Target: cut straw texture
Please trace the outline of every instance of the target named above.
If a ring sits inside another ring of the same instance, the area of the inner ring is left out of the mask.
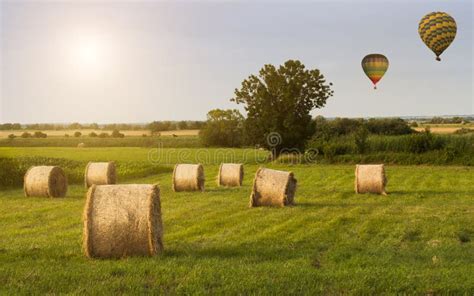
[[[387,183],[387,181],[383,164],[379,164],[375,165],[356,165],[355,176],[355,193],[374,193],[379,194],[386,195],[385,187]]]
[[[203,166],[200,164],[178,164],[174,166],[173,177],[173,189],[175,192],[184,191],[204,191],[204,187],[205,179]]]
[[[250,207],[265,206],[274,206],[281,207],[294,204],[294,199],[297,181],[292,172],[281,171],[263,168],[259,168],[256,173],[250,198]]]
[[[86,256],[92,258],[121,258],[131,256],[153,256],[163,250],[162,236],[163,232],[159,188],[155,185],[93,185],[88,191],[83,217],[84,221],[83,240],[83,248]]]
[[[242,186],[242,184],[244,173],[243,165],[241,164],[227,163],[222,163],[220,166],[218,176],[218,185],[221,186],[234,187],[238,186]]]
[[[107,185],[116,184],[117,180],[116,171],[116,167],[114,162],[89,162],[87,166],[86,166],[84,178],[85,186],[87,188],[93,185]]]
[[[37,166],[29,168],[24,177],[24,192],[27,197],[31,196],[44,197],[64,197],[67,192],[68,184],[66,176],[64,172],[60,167],[54,166]]]

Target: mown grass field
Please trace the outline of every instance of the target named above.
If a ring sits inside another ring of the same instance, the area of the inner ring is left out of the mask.
[[[170,168],[178,161],[200,162],[204,164],[206,176],[206,193],[174,193],[171,189],[171,171],[163,169],[139,179],[129,178],[118,180],[127,183],[158,183],[161,190],[165,252],[155,258],[130,258],[122,260],[92,260],[85,258],[81,250],[82,222],[85,190],[80,183],[72,184],[66,199],[25,198],[20,187],[0,191],[0,294],[43,294],[47,293],[104,294],[244,294],[437,294],[473,295],[474,289],[474,168],[447,166],[387,166],[389,196],[355,195],[353,191],[354,167],[350,165],[289,165],[264,163],[266,153],[249,149],[165,149],[158,151],[142,148],[0,148],[0,157],[35,157],[65,158],[76,161],[111,160],[118,162],[153,162],[161,168]],[[260,165],[294,172],[298,182],[295,206],[284,208],[247,208],[253,175]],[[215,180],[220,161],[242,161],[246,163],[243,188],[217,188]]]
[[[0,139],[0,147],[76,147],[81,143],[85,144],[86,147],[161,147],[163,148],[192,147],[196,148],[202,146],[197,136],[181,136],[177,137],[167,136],[140,137],[136,136],[129,136],[122,138],[103,138],[83,136],[81,137],[59,137],[37,138],[30,138]]]

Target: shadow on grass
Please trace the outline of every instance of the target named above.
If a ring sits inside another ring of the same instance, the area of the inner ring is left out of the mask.
[[[206,185],[205,192],[212,193],[225,193],[225,194],[237,192],[242,192],[244,193],[248,191],[248,192],[250,196],[250,189],[243,186],[241,187],[221,187],[214,183],[215,184],[210,184]]]

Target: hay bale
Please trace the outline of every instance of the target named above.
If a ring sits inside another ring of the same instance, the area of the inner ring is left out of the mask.
[[[356,165],[355,176],[355,193],[375,193],[379,194],[386,195],[385,188],[387,181],[383,164],[376,165]]]
[[[64,197],[66,194],[68,185],[66,176],[64,172],[60,167],[54,166],[37,166],[29,168],[24,177],[24,192],[27,197],[31,196],[46,197]]]
[[[81,142],[82,143],[80,143],[76,146],[79,148],[85,148],[86,146],[86,144]]]
[[[178,164],[174,166],[173,177],[173,189],[175,192],[184,191],[204,191],[204,187],[205,179],[203,166],[200,164]]]
[[[222,163],[220,166],[218,176],[218,185],[221,186],[227,186],[231,187],[236,186],[242,186],[243,177],[244,173],[243,166],[242,164],[226,163]]]
[[[279,206],[281,207],[294,204],[294,199],[297,181],[292,172],[281,171],[263,168],[259,168],[256,173],[250,198],[250,207],[263,206]]]
[[[89,162],[87,166],[86,166],[84,178],[85,186],[87,188],[93,185],[105,185],[116,184],[116,167],[114,162]]]
[[[93,185],[88,191],[83,216],[84,227],[83,232],[83,248],[86,256],[92,258],[120,258],[130,256],[153,256],[163,250],[162,237],[163,232],[159,188],[155,185],[141,185],[132,184],[128,185]]]

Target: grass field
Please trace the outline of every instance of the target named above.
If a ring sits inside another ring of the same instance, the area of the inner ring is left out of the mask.
[[[0,139],[0,147],[77,147],[81,142],[87,147],[160,147],[164,148],[171,147],[175,148],[178,147],[201,147],[202,145],[197,136],[180,136],[176,137],[168,136],[152,136],[154,137],[129,136],[122,138],[103,138],[83,136],[81,137],[59,137],[36,138],[20,138],[10,139],[6,138]]]
[[[139,179],[127,179],[126,183],[158,183],[161,190],[165,252],[154,258],[130,258],[122,260],[89,260],[81,252],[82,218],[85,190],[81,184],[71,184],[68,197],[59,199],[25,198],[20,187],[0,191],[0,294],[44,294],[48,293],[101,294],[263,294],[441,294],[472,295],[474,291],[474,167],[387,166],[389,196],[353,194],[354,167],[342,165],[289,165],[262,163],[267,153],[250,149],[208,149],[205,154],[196,149],[165,149],[161,152],[143,148],[91,148],[82,150],[71,148],[0,148],[0,157],[48,157],[65,158],[76,161],[105,160],[147,162],[151,159],[160,167],[170,168],[181,159],[203,162],[207,179],[205,193],[174,193],[171,189],[171,172],[166,169]],[[253,175],[259,165],[293,171],[298,181],[295,206],[284,208],[247,208]],[[219,162],[224,161],[245,161],[244,187],[231,189],[217,187],[215,183]]]

